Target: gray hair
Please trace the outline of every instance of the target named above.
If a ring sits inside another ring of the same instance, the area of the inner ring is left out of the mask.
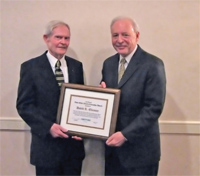
[[[52,34],[53,29],[58,26],[66,26],[69,30],[70,32],[70,28],[68,24],[62,21],[57,20],[53,20],[49,22],[46,26],[44,34],[48,36]]]
[[[115,18],[114,18],[111,23],[110,28],[111,28],[116,21],[123,20],[129,20],[131,23],[133,28],[136,33],[139,32],[139,27],[135,20],[132,19],[128,17],[120,16]]]

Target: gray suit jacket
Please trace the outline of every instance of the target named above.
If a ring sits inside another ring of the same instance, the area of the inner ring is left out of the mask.
[[[119,84],[117,83],[118,75],[118,71],[119,53],[112,56],[104,61],[102,72],[102,81],[105,81],[108,88],[116,88],[121,89],[121,93],[116,130],[117,131],[121,131],[124,136],[128,139],[121,147],[106,147],[106,158],[109,159],[109,155],[113,152],[118,155],[121,162],[125,167],[136,167],[154,164],[160,160],[160,140],[158,119],[161,114],[164,105],[166,89],[166,80],[163,62],[158,58],[144,51],[139,46],[132,58]]]
[[[31,164],[43,167],[50,167],[55,166],[61,161],[67,160],[70,157],[78,158],[82,161],[85,155],[84,150],[83,142],[70,139],[53,138],[49,132],[52,125],[56,122],[56,118],[59,99],[60,93],[60,89],[57,82],[45,52],[45,53],[38,57],[29,60],[25,62],[21,65],[20,80],[18,90],[17,105],[17,109],[19,114],[26,123],[30,126],[31,130],[32,137],[31,146]],[[67,63],[68,69],[69,81],[70,83],[83,84],[83,72],[82,63],[72,58],[66,56],[65,59]]]

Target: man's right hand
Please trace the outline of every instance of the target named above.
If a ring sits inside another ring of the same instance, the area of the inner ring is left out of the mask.
[[[106,88],[106,84],[103,80],[99,86],[103,88]]]
[[[57,138],[58,137],[63,138],[67,138],[70,137],[66,134],[65,133],[69,130],[67,130],[59,125],[55,123],[51,126],[50,131],[50,135],[51,133],[52,137]]]

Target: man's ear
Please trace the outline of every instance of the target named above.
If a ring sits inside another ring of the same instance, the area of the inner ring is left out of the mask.
[[[47,35],[43,35],[43,39],[47,44],[48,38],[48,36]]]
[[[136,34],[137,39],[139,39],[140,33],[138,31]]]

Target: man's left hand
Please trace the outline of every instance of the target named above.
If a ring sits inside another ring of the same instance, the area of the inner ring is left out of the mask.
[[[106,142],[107,145],[110,146],[118,147],[122,145],[127,139],[125,138],[121,132],[117,132],[115,133],[108,138]]]

